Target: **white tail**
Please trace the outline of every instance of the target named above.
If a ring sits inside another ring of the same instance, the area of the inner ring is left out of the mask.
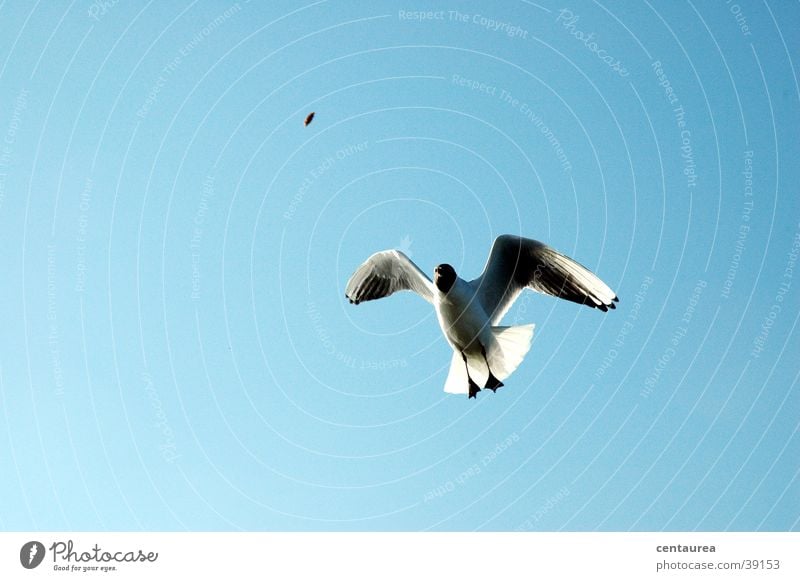
[[[459,353],[454,352],[452,357],[450,369],[444,387],[444,392],[452,394],[467,394],[469,390],[467,373],[464,363]]]
[[[491,331],[495,340],[495,346],[487,353],[489,365],[493,374],[500,380],[504,380],[513,373],[522,362],[530,348],[533,336],[535,324],[503,327],[492,327]]]
[[[531,324],[522,326],[500,327],[492,327],[491,330],[494,340],[487,352],[488,362],[492,372],[499,380],[503,380],[512,374],[521,363],[530,348],[535,325]],[[458,394],[467,394],[469,389],[466,368],[460,353],[454,353],[444,388],[445,393]],[[488,372],[485,364],[481,358],[469,357],[468,362],[470,370],[470,375],[479,386],[483,386],[488,378]]]

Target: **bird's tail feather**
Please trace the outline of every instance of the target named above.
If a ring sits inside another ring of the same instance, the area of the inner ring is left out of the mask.
[[[521,363],[531,347],[535,324],[504,327],[492,327],[491,331],[495,340],[494,348],[487,353],[488,362],[492,372],[499,380],[504,380],[514,372]]]
[[[449,372],[444,387],[444,392],[452,394],[467,394],[469,390],[468,383],[468,379],[464,363],[459,353],[454,352]]]
[[[494,338],[493,344],[487,353],[488,363],[494,376],[500,380],[504,380],[514,372],[521,363],[531,347],[535,324],[505,327],[492,327],[491,331]],[[444,387],[445,393],[458,394],[468,394],[469,386],[466,367],[460,353],[454,352],[452,357],[450,369]],[[477,385],[483,388],[488,378],[488,370],[482,357],[471,356],[468,360],[470,375]]]

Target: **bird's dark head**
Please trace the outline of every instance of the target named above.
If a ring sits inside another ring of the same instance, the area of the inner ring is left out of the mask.
[[[454,284],[457,277],[454,268],[448,264],[439,264],[434,271],[434,284],[442,293],[448,293]]]

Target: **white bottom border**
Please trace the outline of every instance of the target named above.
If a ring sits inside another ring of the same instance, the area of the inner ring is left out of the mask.
[[[43,533],[0,533],[0,579],[59,579],[97,580],[217,578],[225,576],[230,579],[346,579],[351,580],[416,579],[455,579],[459,581],[497,579],[663,579],[678,578],[750,580],[800,580],[800,533],[320,533]]]

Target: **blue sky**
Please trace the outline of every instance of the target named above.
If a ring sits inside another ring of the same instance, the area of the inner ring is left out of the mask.
[[[0,529],[11,530],[795,530],[800,526],[798,342],[800,90],[797,77],[800,13],[795,3],[496,3],[198,2],[188,3],[4,3],[0,8],[0,228],[2,264],[0,358]],[[527,292],[507,315],[506,324],[536,322],[534,347],[503,389],[471,399],[442,393],[451,354],[428,304],[409,293],[354,307],[343,298],[346,279],[373,251],[400,247],[426,272],[447,261],[468,280],[480,274],[493,238],[507,232],[545,241],[597,272],[622,298],[617,310],[608,314]]]

